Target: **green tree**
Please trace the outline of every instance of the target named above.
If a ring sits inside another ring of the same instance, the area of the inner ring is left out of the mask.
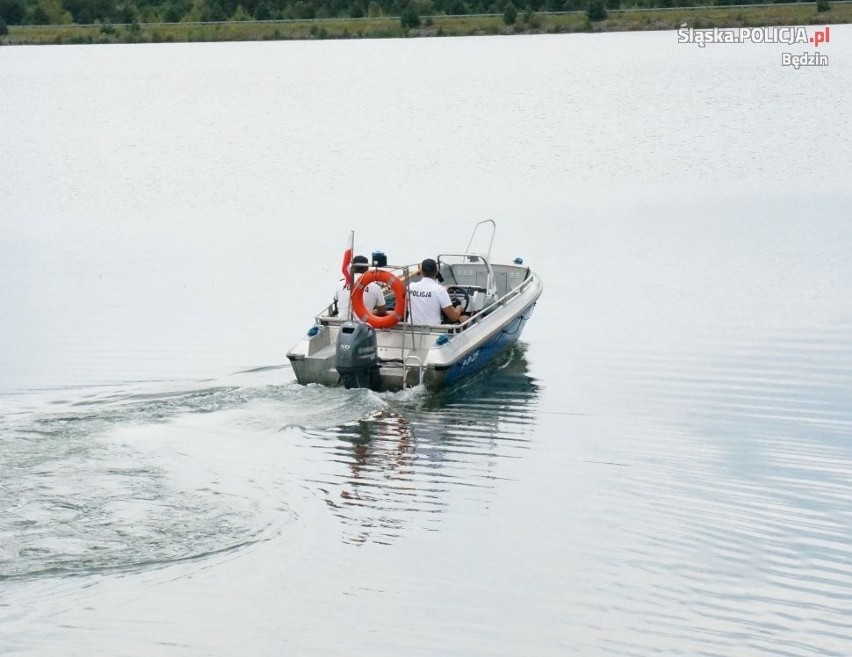
[[[588,19],[593,22],[605,20],[607,18],[608,14],[605,6],[603,0],[590,0],[586,12]]]
[[[234,21],[243,21],[252,20],[252,16],[248,14],[245,8],[241,4],[237,6],[237,7],[234,13],[229,20]]]
[[[220,0],[202,0],[201,21],[210,22],[224,21],[230,16],[231,12],[227,11],[224,3]]]
[[[188,0],[172,0],[165,5],[165,12],[163,17],[166,22],[179,22],[189,13],[192,8],[192,3]]]
[[[112,20],[115,18],[116,8],[115,0],[64,0],[63,4],[65,9],[69,12],[73,18],[73,22],[80,24],[93,24],[100,20]]]
[[[113,14],[116,23],[128,24],[139,20],[139,11],[136,5],[130,4],[122,4]]]
[[[4,36],[8,34],[8,28],[6,22],[2,19],[4,18],[0,17],[0,36]]]
[[[518,13],[517,9],[514,4],[510,1],[506,6],[503,12],[503,22],[507,25],[513,25],[517,22]]]
[[[830,0],[817,0],[816,7],[818,12],[823,12],[831,10]]]
[[[298,0],[293,7],[297,18],[306,19],[312,19],[316,17],[316,9],[312,4],[303,0]]]
[[[259,2],[255,11],[255,18],[258,20],[270,20],[272,17],[272,13],[269,4],[262,0]]]
[[[436,13],[434,3],[430,0],[414,0],[413,4],[418,14],[421,18],[425,16],[430,16]]]
[[[189,11],[184,13],[180,18],[179,21],[195,22],[200,21],[204,8],[203,0],[191,0],[191,5]]]
[[[400,18],[401,26],[405,29],[412,29],[420,27],[421,23],[420,16],[417,11],[412,5],[408,5],[401,13]]]
[[[56,25],[63,24],[69,24],[73,22],[72,15],[64,8],[59,0],[39,0],[34,16],[40,24]]]
[[[0,0],[0,19],[7,25],[17,25],[21,24],[26,14],[26,5],[24,0]]]

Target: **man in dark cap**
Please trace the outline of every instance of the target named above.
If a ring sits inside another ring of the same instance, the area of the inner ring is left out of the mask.
[[[420,267],[422,279],[409,285],[410,303],[410,317],[413,324],[437,325],[442,323],[441,312],[452,322],[458,322],[468,318],[462,315],[461,309],[454,306],[446,289],[437,282],[438,267],[434,259],[428,258],[423,260]]]
[[[365,288],[363,293],[364,307],[377,316],[383,316],[387,314],[385,298],[381,289],[375,282],[371,282]],[[337,316],[344,319],[349,319],[352,289],[345,279],[341,279],[334,297],[334,301],[337,308]],[[368,259],[362,255],[358,255],[353,258],[352,263],[353,280],[357,283],[360,278],[368,269]]]

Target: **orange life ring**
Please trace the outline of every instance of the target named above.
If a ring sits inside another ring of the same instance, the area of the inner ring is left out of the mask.
[[[372,269],[363,274],[353,290],[351,301],[353,312],[357,318],[375,328],[390,328],[394,326],[404,317],[406,302],[406,292],[403,280],[397,277],[390,271],[381,269]],[[389,285],[395,296],[395,307],[392,313],[384,316],[378,316],[367,310],[364,303],[363,294],[367,285],[375,280]]]

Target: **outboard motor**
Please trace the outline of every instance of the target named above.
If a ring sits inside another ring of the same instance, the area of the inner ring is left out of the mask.
[[[342,324],[337,339],[335,367],[341,377],[345,388],[365,388],[378,389],[380,383],[375,330],[366,323],[349,321]]]

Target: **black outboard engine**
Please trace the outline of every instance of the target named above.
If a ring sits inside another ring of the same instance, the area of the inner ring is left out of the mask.
[[[369,388],[377,390],[380,384],[376,336],[375,331],[369,324],[349,321],[342,324],[337,340],[335,368],[340,375],[345,388]]]

